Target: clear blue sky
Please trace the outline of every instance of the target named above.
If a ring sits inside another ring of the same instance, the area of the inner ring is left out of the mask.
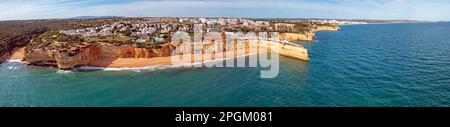
[[[79,16],[102,16],[106,15],[111,16],[185,16],[208,17],[240,17],[263,18],[303,18],[358,19],[388,19],[431,20],[433,21],[440,20],[450,21],[450,0],[0,0],[0,6],[2,10],[0,13],[0,20],[32,19],[55,18],[63,18]]]

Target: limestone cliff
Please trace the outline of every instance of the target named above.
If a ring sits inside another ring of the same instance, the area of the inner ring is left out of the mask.
[[[42,66],[55,66],[62,70],[68,69],[72,69],[77,66],[82,66],[86,65],[92,61],[102,58],[146,58],[159,57],[170,56],[174,48],[173,46],[168,44],[162,45],[162,48],[158,49],[137,48],[135,45],[126,45],[118,46],[110,44],[104,43],[97,43],[91,44],[83,43],[83,45],[68,50],[64,49],[50,48],[50,47],[34,49],[27,52],[25,56],[25,59],[28,64]]]
[[[80,52],[76,54],[72,54],[68,52],[56,52],[55,58],[58,68],[63,69],[71,69],[77,66],[87,65],[90,61],[98,59],[101,53],[99,49],[101,49],[101,46],[94,44],[90,45],[88,45],[84,47],[82,47]]]
[[[137,46],[133,45],[124,45],[118,46],[106,43],[100,43],[101,47],[100,52],[101,58],[146,58],[159,57],[163,57],[170,56],[175,47],[169,44],[164,44],[160,46],[162,47],[157,49],[141,48],[137,48]]]
[[[25,59],[28,64],[36,65],[41,66],[57,66],[55,57],[57,50],[53,49],[43,48],[45,49],[33,49],[32,51],[28,51],[25,56]]]
[[[302,33],[284,33],[280,34],[279,38],[282,40],[295,41],[313,41],[315,37],[315,33],[321,31],[339,31],[340,29],[341,28],[337,25],[323,25],[321,26],[316,26],[311,30],[313,31],[309,31]]]
[[[100,45],[94,44],[89,44],[78,47],[76,50],[79,50],[76,52],[71,52],[67,50],[63,49],[49,48],[51,47],[34,49],[32,50],[27,52],[25,56],[25,59],[28,64],[43,66],[56,66],[61,69],[71,69],[77,66],[84,65],[85,65],[91,61],[99,58],[100,50]]]
[[[275,52],[281,55],[289,57],[294,58],[305,61],[308,61],[309,59],[308,50],[302,46],[299,45],[285,44],[274,42],[267,41],[267,45],[259,45],[261,49],[262,48],[267,48],[271,49],[272,52]]]

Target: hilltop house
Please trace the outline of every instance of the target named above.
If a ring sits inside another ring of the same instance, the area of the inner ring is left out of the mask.
[[[218,28],[208,28],[207,30],[208,34],[210,32],[220,32],[220,29]]]

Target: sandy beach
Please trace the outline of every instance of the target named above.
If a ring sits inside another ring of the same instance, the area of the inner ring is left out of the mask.
[[[165,57],[143,58],[118,58],[114,57],[108,58],[101,58],[92,61],[87,64],[87,66],[96,67],[119,68],[135,68],[155,66],[159,66],[189,64],[207,62],[216,60],[221,60],[232,59],[240,57],[244,57],[260,53],[267,53],[267,51],[262,51],[255,49],[250,50],[249,47],[245,49],[239,49],[234,51],[224,52],[223,55],[218,57],[213,54],[203,54],[203,56],[199,55],[191,55],[191,60],[186,62],[182,62],[172,61],[172,57]],[[25,54],[25,47],[21,47],[14,50],[13,52],[6,60],[20,61],[24,60]],[[235,55],[227,59],[226,55],[227,53]],[[174,57],[185,58],[185,56],[172,56]],[[282,52],[281,54],[286,54],[286,52]],[[194,59],[196,56],[197,60]],[[295,55],[290,56],[296,56]]]
[[[190,64],[200,62],[204,62],[210,60],[225,60],[226,56],[221,57],[217,57],[217,58],[213,57],[210,59],[202,59],[195,61],[194,59],[195,55],[193,55],[192,54],[190,63],[176,63],[172,62],[172,57],[164,57],[144,58],[101,58],[96,60],[89,63],[88,66],[97,67],[119,68],[137,68],[141,67],[158,66],[164,65],[183,64]],[[256,53],[250,53],[247,51],[240,50],[239,52],[240,54],[236,53],[232,58],[249,56]],[[203,58],[210,58],[212,54],[203,54]],[[197,55],[197,57],[202,58],[202,56]],[[183,56],[173,56],[176,57],[185,57]]]

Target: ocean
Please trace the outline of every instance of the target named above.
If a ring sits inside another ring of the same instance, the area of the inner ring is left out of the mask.
[[[35,107],[150,107],[318,107],[444,107],[450,106],[450,23],[424,23],[420,24],[384,24],[362,25],[346,25],[338,32],[318,32],[315,42],[295,42],[302,44],[308,49],[311,60],[307,62],[280,56],[280,71],[278,77],[271,79],[262,79],[258,76],[263,68],[164,68],[145,70],[111,71],[91,70],[61,71],[54,68],[27,66],[21,63],[8,62],[0,65],[0,106]]]

